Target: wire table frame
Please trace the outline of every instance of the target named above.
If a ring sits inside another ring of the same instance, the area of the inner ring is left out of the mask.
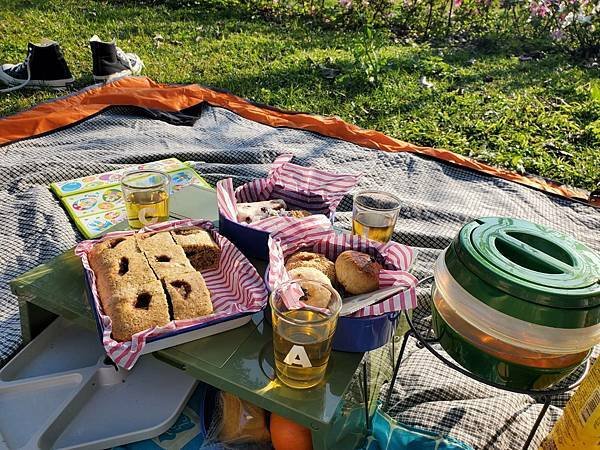
[[[405,309],[404,313],[409,329],[404,335],[401,345],[399,354],[395,362],[392,376],[386,397],[384,403],[384,409],[387,410],[395,384],[407,343],[411,336],[417,340],[417,346],[426,349],[446,366],[474,380],[492,387],[502,390],[531,396],[543,405],[529,434],[521,450],[528,450],[541,422],[547,411],[553,398],[577,388],[581,383],[590,370],[591,364],[589,357],[581,366],[583,370],[576,380],[568,385],[563,387],[555,387],[539,390],[511,388],[488,380],[467,370],[452,360],[438,352],[432,345],[438,342],[438,338],[423,336],[418,330],[408,312]],[[420,281],[419,284],[431,281],[434,277],[429,277]]]

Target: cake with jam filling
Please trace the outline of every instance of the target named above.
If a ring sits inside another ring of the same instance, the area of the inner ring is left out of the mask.
[[[210,292],[199,270],[207,270],[218,266],[221,250],[204,229],[192,227],[170,232],[141,233],[121,238],[108,239],[97,243],[88,254],[88,260],[95,276],[96,288],[104,313],[111,318],[113,339],[121,341],[130,340],[134,334],[158,326],[165,326],[172,320],[191,319],[211,314],[213,310]]]

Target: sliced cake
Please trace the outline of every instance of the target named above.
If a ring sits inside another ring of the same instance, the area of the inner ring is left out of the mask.
[[[126,254],[137,253],[141,253],[133,236],[126,236],[128,237],[113,238],[96,243],[87,256],[91,266],[97,264],[103,258],[113,257],[116,258]]]
[[[145,256],[141,253],[124,252],[118,255],[108,252],[104,252],[90,262],[93,270],[96,276],[96,287],[103,307],[106,308],[110,298],[113,293],[124,289],[131,286],[137,286],[158,280],[148,263]]]
[[[217,268],[219,263],[221,252],[220,248],[213,240],[208,232],[200,228],[192,227],[174,230],[171,232],[175,242],[181,246],[190,262],[196,270],[200,271]]]
[[[173,316],[175,320],[184,319],[189,319],[203,316],[213,313],[213,307],[210,293],[201,274],[195,271],[193,272],[165,277],[163,281],[173,309]]]
[[[171,247],[176,245],[171,235],[167,230],[165,232],[136,234],[135,236],[137,243],[138,247],[143,251],[156,251],[164,248]]]
[[[115,340],[122,341],[130,340],[133,334],[157,326],[165,326],[170,320],[167,299],[160,281],[156,280],[142,285],[128,287],[114,292],[109,299],[107,310],[112,322],[112,335]]]
[[[150,265],[159,279],[171,274],[192,272],[195,271],[182,248],[174,244],[173,246],[145,251],[144,253]]]

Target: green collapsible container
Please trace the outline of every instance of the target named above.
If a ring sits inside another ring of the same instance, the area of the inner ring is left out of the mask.
[[[568,236],[542,226],[518,219],[492,217],[476,220],[465,225],[451,244],[435,262],[432,313],[433,328],[443,347],[458,363],[473,372],[493,382],[519,389],[541,389],[549,387],[568,375],[586,360],[593,346],[600,343],[600,257],[585,245]]]

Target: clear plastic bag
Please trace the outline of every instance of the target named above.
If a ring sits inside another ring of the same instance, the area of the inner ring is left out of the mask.
[[[271,449],[271,441],[267,423],[266,413],[263,409],[226,392],[220,392],[217,396],[213,417],[204,442],[202,448],[209,449],[250,449],[254,450]]]

